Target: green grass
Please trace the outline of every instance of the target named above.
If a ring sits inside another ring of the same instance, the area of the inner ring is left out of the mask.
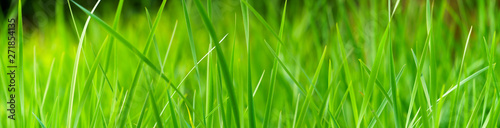
[[[0,127],[170,127],[179,128],[246,127],[255,128],[352,127],[361,128],[384,127],[407,128],[429,127],[438,128],[472,127],[489,128],[500,127],[500,86],[496,59],[500,53],[497,49],[500,15],[499,2],[492,0],[478,0],[440,1],[430,0],[412,1],[390,0],[339,0],[299,1],[277,0],[265,1],[243,0],[176,0],[148,1],[130,0],[108,1],[85,1],[77,0],[33,1],[12,0],[12,4],[1,7],[0,22],[4,27],[8,24],[7,19],[16,18],[16,92],[9,92],[7,86],[0,88]],[[16,94],[16,121],[8,119],[7,103],[11,93]],[[1,73],[9,72],[5,43],[2,48]],[[7,30],[1,27],[0,40],[8,40]],[[1,83],[8,83],[10,78],[2,74]]]

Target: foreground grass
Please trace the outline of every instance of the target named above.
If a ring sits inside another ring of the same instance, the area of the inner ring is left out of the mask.
[[[27,16],[22,12],[27,3],[10,8],[5,16],[1,12],[0,22],[5,23],[9,17],[17,17],[18,21],[18,52],[19,75],[16,96],[16,120],[0,120],[0,127],[220,127],[397,127],[500,127],[500,93],[496,66],[498,35],[499,8],[497,1],[477,0],[455,1],[407,1],[391,0],[374,2],[365,0],[359,1],[259,1],[165,0],[143,5],[137,12],[130,1],[97,1],[90,4],[78,1],[58,0],[55,6],[54,23],[36,26],[43,21],[22,22]],[[3,87],[0,102],[6,103],[10,93]],[[2,61],[2,72],[7,72],[6,62]],[[7,111],[0,111],[0,116],[7,117]],[[7,77],[1,77],[1,82],[7,83]],[[7,40],[6,35],[2,34],[0,39]],[[0,109],[7,110],[3,104]]]

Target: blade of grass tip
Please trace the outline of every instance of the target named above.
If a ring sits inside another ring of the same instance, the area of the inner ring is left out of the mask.
[[[270,91],[269,89],[267,93],[271,95],[267,97],[266,102],[267,102],[266,105],[265,116],[263,122],[263,127],[269,127],[270,118],[272,106],[275,90],[275,84],[276,78],[278,71],[279,66],[277,61],[279,60],[275,59],[274,59],[273,63],[273,67],[271,71],[270,87]],[[285,0],[285,4],[283,10],[280,27],[279,37],[282,38],[285,22],[286,14],[287,0]],[[277,45],[277,50],[275,54],[276,54],[279,56],[281,48],[281,44],[279,42]],[[241,4],[242,7],[245,7],[245,14],[247,18],[248,16],[248,10],[246,6],[243,5],[245,4]],[[262,79],[263,74],[261,77],[261,80],[259,80],[259,84],[257,85],[260,85],[260,82]],[[243,22],[248,22],[248,19]],[[257,89],[257,87],[256,90],[254,93],[254,96]]]
[[[411,126],[413,124],[411,123],[410,122],[411,112],[413,111],[413,107],[415,100],[418,89],[418,84],[414,84],[411,94],[409,107],[408,111],[407,116],[405,127]],[[420,75],[421,70],[420,65],[417,64],[417,74],[415,79],[415,83],[417,83],[419,81],[418,78]],[[423,58],[425,53],[426,54],[427,43],[425,43],[424,49],[422,53],[422,54],[421,58],[422,56]],[[413,51],[413,49],[411,49],[415,62],[417,62],[416,57]],[[422,58],[419,64],[421,64],[422,63],[424,59]],[[418,114],[418,110],[416,115],[415,113],[415,116],[419,115]],[[409,123],[411,124],[408,124]]]
[[[54,65],[55,59],[54,57],[51,64],[51,67],[49,71],[49,75],[47,79],[47,82],[45,90],[42,101],[41,107],[43,108],[45,102],[46,96],[50,86],[50,84],[52,73],[53,69],[52,71]]]
[[[206,27],[210,34],[211,39],[212,37],[212,42],[216,48],[218,59],[220,63],[220,67],[222,67],[222,73],[224,77],[226,87],[229,93],[231,103],[234,108],[232,108],[235,117],[236,125],[240,127],[241,125],[240,120],[240,116],[239,112],[238,103],[236,99],[237,98],[235,92],[232,81],[233,81],[230,75],[229,74],[228,66],[224,57],[222,50],[219,45],[216,41],[217,37],[214,27],[212,23],[209,19],[207,14],[203,6],[200,1],[201,0],[195,0],[195,3],[198,10],[201,13],[202,19]]]
[[[145,111],[147,106],[147,102],[149,98],[149,91],[146,96],[146,100],[145,98],[143,106],[141,110],[141,111],[137,124],[137,128],[140,128],[142,124],[144,116],[146,112]]]
[[[390,98],[390,94],[392,94],[391,92],[392,86],[389,91],[386,91],[382,86],[383,84],[378,80],[380,79],[376,79],[375,82],[377,84],[375,84],[382,93],[384,97],[384,100],[388,100],[387,101],[390,105],[394,105],[393,104],[392,98]],[[357,60],[360,62],[360,63],[362,67],[364,67],[365,72],[366,70],[366,72],[368,76],[371,72],[371,69],[368,68],[364,62],[360,59]],[[351,95],[354,95],[355,94],[354,91],[350,91]],[[355,99],[355,97],[351,97],[354,99]]]
[[[345,48],[343,44],[342,38],[340,34],[340,29],[339,31],[338,23],[336,23],[337,37],[339,46],[341,50],[342,62],[344,67],[343,67],[346,80],[345,83],[353,81],[351,79],[351,78],[349,65],[347,60],[347,56],[345,50]],[[357,124],[358,122],[359,116],[358,118],[358,113],[356,101],[356,97],[354,92],[353,90],[349,90],[350,94],[351,102],[353,109],[352,109],[354,117],[354,123]]]
[[[72,20],[75,31],[78,38],[79,40],[80,36],[77,25],[76,24],[76,23],[73,13],[72,9],[71,4],[68,3],[70,3],[69,0],[67,0],[69,10]]]
[[[471,25],[469,32],[466,42],[466,43],[463,54],[461,62],[458,76],[456,84],[459,85],[460,82],[459,81],[461,77],[463,70],[463,65],[467,49],[470,37],[470,35],[472,31],[473,27]],[[455,96],[455,99],[458,99],[459,97],[459,95],[457,94],[461,93],[460,88],[457,88],[457,92]],[[460,117],[456,116],[455,118],[455,122],[454,126],[456,127],[457,126],[459,121],[458,118]],[[453,108],[451,111],[455,112],[455,111]],[[458,115],[460,115],[460,112],[457,112]],[[453,117],[454,114],[453,113],[451,117]]]
[[[485,102],[483,103],[482,114],[480,123],[477,124],[481,124],[484,123],[486,114],[486,110],[488,105],[487,100],[488,102],[488,98],[487,96],[485,100],[484,100]],[[490,60],[491,57],[488,51],[488,50],[487,46],[488,48],[487,42],[484,36],[483,37],[483,43],[485,47],[485,52],[487,57],[488,63],[488,65],[492,64]],[[475,90],[474,92],[476,92]],[[487,93],[486,95],[488,95]]]
[[[141,70],[143,66],[143,61],[140,61],[138,66],[132,83],[130,89],[130,93],[128,94],[130,98],[124,102],[124,108],[123,115],[119,117],[118,124],[119,127],[123,127],[125,124],[126,118],[128,117],[128,113],[130,108],[130,103],[133,98],[135,92],[135,88],[139,79],[141,75]],[[166,2],[166,0],[164,0],[161,5],[159,10],[158,11],[155,21],[150,31],[146,42],[147,42],[146,46],[143,51],[143,54],[147,54],[149,50],[149,47],[151,43],[158,24],[161,18],[162,13]],[[161,122],[160,125],[158,126],[161,126]],[[157,121],[160,122],[162,121]]]
[[[42,128],[46,128],[46,127],[36,115],[32,112],[32,114],[37,120]]]
[[[347,81],[351,81],[351,78],[349,65],[347,59],[344,45],[342,39],[342,37],[341,37],[338,25],[338,23],[336,23],[337,36],[338,42],[340,49],[343,63],[345,63],[344,68],[344,73]],[[357,113],[354,114],[357,115]]]
[[[314,92],[314,89],[317,83],[318,78],[321,71],[322,66],[323,64],[327,49],[327,45],[326,47],[325,45],[323,53],[319,62],[318,66],[317,66],[315,74],[313,78],[313,83],[310,87],[309,85],[309,91],[306,96],[306,100],[305,98],[304,103],[301,110],[299,114],[299,117],[297,122],[297,126],[303,126],[299,124],[303,123],[302,122],[302,120],[305,116],[303,115],[306,114],[308,108],[310,103],[310,100]]]
[[[161,69],[161,74],[165,73],[164,72],[164,68],[169,54],[172,42],[173,42],[173,39],[175,35],[178,21],[176,19],[176,22],[174,26],[174,27],[169,43],[167,50],[165,54],[165,56],[163,62],[166,62],[162,64],[164,65],[162,65],[160,71]]]
[[[87,77],[85,82],[84,85],[84,89],[82,94],[85,95],[81,97],[79,101],[80,101],[79,105],[77,109],[77,112],[75,116],[74,127],[77,127],[80,115],[83,108],[85,104],[87,99],[89,96],[92,85],[92,80],[94,77],[95,72],[100,58],[101,54],[103,51],[104,47],[106,47],[108,42],[107,39],[109,38],[106,38],[104,42],[100,48],[96,56],[95,60],[92,65],[91,71]]]
[[[279,58],[275,53],[274,50],[272,50],[271,46],[267,43],[268,42],[264,40],[264,41],[266,44],[266,45],[272,54],[279,63],[283,68],[287,74],[293,81],[299,89],[299,91],[300,93],[305,94],[304,91],[305,93],[305,90],[302,85],[298,82],[285,65]]]
[[[380,117],[387,104],[391,99],[384,99],[382,102],[382,103],[378,108],[376,112],[377,116],[379,116]],[[405,68],[405,65],[403,65],[395,79],[395,84],[397,85],[403,72]],[[370,122],[369,126],[368,127],[370,128],[375,126],[375,124],[377,121],[376,119],[372,119]],[[390,88],[388,92],[387,92],[389,96],[392,96],[393,95],[392,88]],[[362,64],[365,66],[367,65]]]
[[[82,50],[83,39],[84,39],[86,32],[86,30],[90,21],[91,17],[89,15],[85,23],[84,28],[80,37],[79,40],[77,51],[73,67],[72,79],[71,86],[71,94],[69,100],[69,105],[68,114],[67,125],[71,127],[71,121],[73,104],[75,87],[76,83],[76,79],[77,75],[79,62],[80,56],[80,54]],[[99,4],[100,2],[100,0],[98,0],[90,13],[93,13]],[[76,124],[75,125],[76,127]]]
[[[427,42],[424,47],[425,47],[423,52],[422,50],[421,59],[419,63],[412,49],[411,51],[416,65],[418,66],[417,75],[415,79],[416,80],[417,80],[419,75],[420,75],[420,81],[415,81],[415,83],[413,84],[417,85],[422,84],[422,90],[424,94],[425,98],[428,108],[427,110],[431,112],[432,112],[432,105],[431,101],[427,87],[426,83],[425,78],[421,72],[422,72],[423,68],[423,59],[425,59],[425,55],[427,54],[427,48],[429,49],[429,53],[431,53],[432,50],[430,50],[431,48],[431,35],[432,31],[431,30],[427,36],[426,41]],[[428,123],[427,116],[425,116],[423,120],[424,124]],[[423,111],[423,115],[427,115],[427,111]],[[433,64],[432,59],[431,57],[431,64],[432,62]],[[430,46],[428,47],[426,46]],[[432,64],[431,65],[432,68]],[[432,74],[431,75],[432,77]]]
[[[432,106],[433,104],[431,103],[430,96],[429,96],[426,84],[425,78],[422,73],[421,75],[420,73],[420,81],[422,85],[424,93],[427,103],[428,107],[427,111],[431,111],[432,113]],[[415,65],[418,65],[418,60],[415,55],[415,54],[412,49],[411,52],[412,50],[412,54],[414,59]],[[432,43],[429,40],[429,45]],[[428,39],[430,38],[430,36],[429,34]],[[430,49],[430,45],[429,47],[429,49]],[[429,50],[429,53],[430,51],[432,50]],[[424,113],[426,113],[425,111]]]
[[[382,103],[378,109],[377,110],[377,116],[380,116],[381,114],[388,102],[391,104],[392,98],[389,97],[393,95],[392,91],[393,87],[389,88],[389,91],[385,92],[385,90],[380,86],[377,87],[382,88],[381,91],[383,91],[384,96],[387,95],[385,99],[383,99]],[[361,63],[360,64],[364,70],[368,75],[371,73],[371,69],[368,68],[364,62],[360,59],[357,60]],[[368,127],[374,127],[374,126],[377,121],[376,119],[372,118],[370,122]],[[396,77],[395,83],[397,84],[397,83],[401,74],[404,69],[404,66],[403,66],[398,75],[399,77]],[[376,81],[376,85],[382,85],[380,81],[377,78]]]
[[[387,26],[383,35],[380,42],[377,52],[375,60],[374,65],[372,68],[372,72],[370,74],[366,88],[367,86],[368,88],[366,89],[365,98],[364,96],[361,108],[361,111],[357,119],[358,121],[356,127],[357,128],[359,128],[361,124],[362,121],[359,120],[363,119],[371,94],[372,89],[379,71],[381,63],[385,54],[385,50],[387,42],[387,38],[389,26]]]
[[[184,15],[187,29],[189,40],[191,51],[193,59],[193,63],[196,63],[198,59],[197,58],[196,54],[196,50],[194,42],[194,40],[191,28],[191,24],[187,8],[185,2],[185,0],[181,0],[181,1],[183,8]],[[195,73],[197,80],[199,89],[201,89],[200,77],[199,74],[200,74],[199,71],[197,64],[195,64],[196,74]]]
[[[424,67],[424,63],[427,52],[428,46],[430,43],[429,39],[431,34],[428,34],[425,41],[423,49],[421,53],[420,59],[418,64],[416,63],[417,72],[415,76],[414,83],[414,89],[417,89],[417,90],[412,90],[412,95],[413,101],[410,102],[414,102],[415,98],[417,98],[417,104],[418,102],[420,106],[425,105],[426,105],[426,102],[423,100],[427,100],[428,109],[429,108],[431,108],[428,97],[426,96],[418,95],[418,98],[416,95],[417,95],[418,87],[421,83],[422,87],[423,93],[428,93],[427,90],[427,88],[425,84],[425,80],[422,79],[422,71]],[[423,116],[423,121],[422,121],[425,126],[429,126],[428,124],[427,116]],[[427,115],[427,111],[424,110],[422,115]],[[409,112],[413,111],[411,110],[413,109],[408,109]],[[417,60],[415,56],[414,55],[414,60]],[[413,91],[415,91],[415,95],[414,95]],[[420,80],[417,78],[421,78]]]
[[[394,114],[395,128],[399,128],[400,127],[399,118],[400,120],[399,113],[398,108],[399,108],[397,103],[398,99],[396,98],[398,98],[396,94],[397,94],[397,89],[394,63],[393,51],[393,47],[391,39],[389,34],[389,41],[388,39],[389,45],[389,65],[390,79],[390,83],[392,90],[392,94],[395,96],[392,96],[392,106]],[[391,0],[389,0],[388,3],[389,10],[388,8],[388,10],[390,15],[391,11],[390,4],[391,4]],[[392,14],[390,17],[389,15],[389,20],[391,20]],[[378,115],[375,115],[376,118],[378,118]],[[399,0],[398,0],[398,2],[399,4]],[[379,125],[381,123],[380,121]],[[390,24],[389,25],[390,27]]]
[[[484,98],[486,98],[482,104],[484,104],[484,107],[482,108],[486,109],[487,102],[489,89],[491,85],[492,80],[494,76],[493,77],[494,69],[496,63],[493,63],[494,53],[495,48],[494,47],[495,43],[493,40],[491,50],[493,51],[488,55],[489,59],[489,66],[493,67],[489,69],[486,81],[485,86],[481,92],[479,98],[476,102],[473,109],[472,113],[467,124],[467,127],[470,127],[471,122],[473,121],[477,110],[479,105],[481,104],[481,100]],[[484,113],[485,113],[483,109],[483,117],[482,117],[484,120]],[[491,111],[495,111],[494,110],[490,110],[490,112],[491,114]],[[489,115],[488,113],[488,117],[489,119]],[[487,122],[484,123],[487,124]],[[494,40],[495,36],[493,39]],[[482,96],[485,95],[484,97]],[[487,94],[484,94],[485,93]]]
[[[493,35],[492,42],[491,40],[490,57],[490,64],[489,64],[491,68],[492,63],[493,64],[497,62],[495,62],[496,44],[497,40],[496,39],[496,32],[494,32]],[[493,72],[492,76],[494,79],[494,85],[496,86],[494,86],[496,90],[499,90],[500,88],[499,89],[498,84],[496,84],[497,81],[495,76],[495,72]],[[497,96],[500,96],[500,92],[498,91],[496,91]]]
[[[255,89],[255,91],[254,91],[252,96],[254,97],[262,81],[263,77],[265,73],[265,70],[264,70],[261,76],[257,85]]]
[[[187,108],[187,104],[185,104],[189,119],[189,124],[185,124],[189,127],[195,127],[192,119],[191,114],[188,107]],[[194,94],[196,94],[195,92]]]
[[[177,26],[178,21],[176,19],[176,23],[175,23],[174,27],[170,40],[167,50],[165,54],[165,56],[163,62],[165,62],[161,67],[161,74],[165,73],[164,72],[164,68],[169,54],[172,42],[173,42],[173,38],[174,38]],[[160,114],[160,116],[162,115],[165,109],[168,104],[168,102],[163,108]],[[191,70],[188,74],[193,70],[192,68]],[[178,87],[179,87],[182,82],[181,80],[181,82]],[[159,77],[158,79],[162,76],[157,76]],[[200,61],[204,59],[202,57],[202,59]]]

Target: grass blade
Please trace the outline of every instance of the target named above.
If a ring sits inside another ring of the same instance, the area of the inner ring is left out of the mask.
[[[214,28],[212,23],[209,19],[207,14],[200,1],[201,0],[195,0],[195,3],[198,10],[201,13],[202,19],[209,32],[210,36],[211,37],[213,42],[212,42],[216,48],[218,59],[220,63],[220,67],[222,67],[222,74],[224,77],[226,87],[229,93],[231,103],[233,107],[232,109],[235,117],[236,125],[237,126],[241,126],[240,119],[239,109],[237,108],[238,104],[236,97],[235,91],[233,85],[231,76],[229,75],[229,71],[227,68],[228,66],[224,57],[222,50],[219,45],[220,44],[216,43],[217,36]]]

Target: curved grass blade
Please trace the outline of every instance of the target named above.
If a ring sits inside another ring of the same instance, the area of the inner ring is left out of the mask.
[[[46,127],[36,115],[32,112],[32,114],[37,120],[42,128],[46,128]]]
[[[275,90],[275,85],[276,77],[279,67],[277,60],[276,58],[273,62],[273,67],[271,71],[270,89],[268,92],[268,94],[270,94],[267,99],[265,114],[263,122],[263,127],[269,127],[270,117],[272,106]],[[285,22],[286,14],[287,0],[285,0],[285,2],[282,15],[280,29],[279,36],[281,40],[283,33]],[[276,54],[279,56],[281,48],[281,44],[279,43],[277,47],[277,49]],[[245,14],[248,18],[248,10],[246,6],[245,4],[245,7],[242,3],[242,7],[244,6],[245,8]],[[259,83],[258,85],[260,85],[260,80]],[[247,22],[249,21],[245,21],[243,22]]]
[[[51,67],[49,71],[49,75],[47,79],[47,82],[45,90],[42,101],[41,107],[43,108],[45,102],[46,96],[50,86],[50,84],[52,73],[53,65],[54,67],[55,58],[53,58],[51,65]]]
[[[80,35],[78,46],[76,55],[75,60],[73,66],[73,71],[72,75],[71,88],[70,96],[69,100],[71,101],[68,102],[69,106],[67,120],[67,125],[71,127],[71,121],[73,105],[75,88],[76,83],[76,79],[77,75],[79,62],[80,58],[80,54],[82,50],[83,42],[84,36],[85,38],[86,30],[87,28],[91,18],[89,15],[85,23],[81,36]],[[100,3],[100,0],[98,0],[90,13],[92,14]],[[75,120],[79,119],[77,118],[79,117],[75,117]],[[77,122],[75,122],[75,127],[77,124]]]
[[[381,63],[385,55],[385,51],[387,42],[387,38],[389,26],[387,26],[383,35],[380,42],[377,52],[374,64],[372,68],[372,72],[370,74],[366,87],[369,87],[366,89],[366,96],[363,100],[361,108],[361,111],[357,119],[355,120],[358,120],[357,123],[356,128],[359,128],[361,124],[362,121],[359,120],[364,119],[363,118],[371,96],[371,91],[375,82],[377,76],[380,69]]]
[[[255,97],[255,95],[260,85],[265,74],[265,69],[262,74],[256,87],[254,92],[253,92],[252,96]]]
[[[345,83],[353,81],[351,79],[351,78],[348,61],[347,60],[347,56],[345,50],[345,48],[343,44],[342,38],[340,34],[340,30],[339,29],[338,24],[337,22],[336,26],[338,43],[341,50],[341,53],[343,66],[345,77],[347,81],[345,81]],[[355,99],[356,101],[356,97],[354,92],[352,88],[350,89],[352,90],[348,90],[350,94],[351,101],[352,107],[354,109],[352,109],[354,117],[354,122],[356,125],[359,121],[357,120],[359,119],[358,114],[357,105]]]
[[[466,42],[466,43],[463,54],[459,71],[458,77],[456,81],[457,86],[460,82],[459,81],[461,77],[463,70],[463,64],[464,62],[467,49],[470,37],[473,28],[471,25],[469,32]],[[450,117],[455,117],[455,119],[454,121],[450,121],[450,122],[454,122],[454,126],[457,127],[459,120],[459,118],[460,112],[456,112],[454,107],[453,105],[451,110],[452,112]],[[460,88],[457,88],[457,94],[456,92],[454,103],[460,98],[459,94],[461,93]],[[455,116],[455,111],[457,115]]]
[[[299,124],[303,123],[302,122],[303,117],[304,118],[308,108],[311,101],[310,100],[314,92],[314,89],[317,83],[317,82],[323,63],[326,54],[327,48],[327,46],[325,46],[324,49],[322,56],[316,69],[315,76],[314,74],[313,80],[313,84],[309,86],[309,91],[306,96],[306,98],[300,112],[299,113],[299,117],[297,122],[297,126],[303,126]]]

